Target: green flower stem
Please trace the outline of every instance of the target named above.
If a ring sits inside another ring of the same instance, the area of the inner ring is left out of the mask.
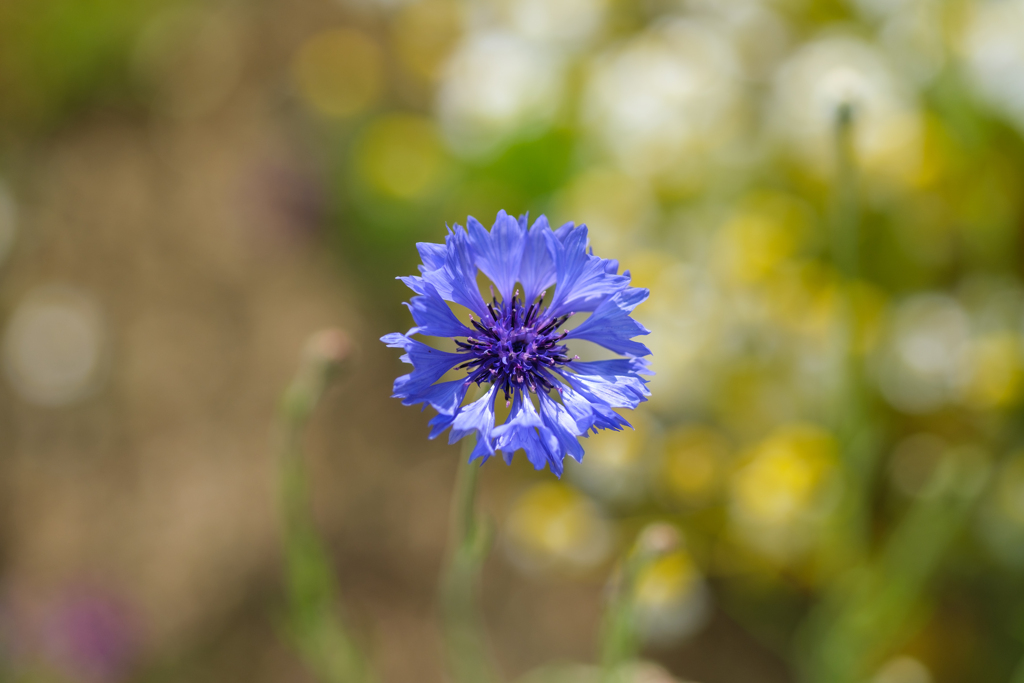
[[[637,658],[640,646],[635,620],[635,594],[637,578],[649,564],[679,547],[680,539],[677,531],[667,524],[653,524],[643,530],[629,553],[622,561],[619,569],[610,582],[607,605],[600,635],[600,654],[603,683],[619,683],[623,665]]]
[[[283,523],[287,604],[286,628],[303,661],[316,678],[324,683],[370,683],[374,680],[363,657],[349,635],[338,612],[338,591],[333,567],[312,519],[306,469],[304,464],[301,442],[309,419],[324,392],[338,374],[347,351],[339,332],[327,332],[316,336],[310,341],[298,372],[282,398],[279,409],[280,450],[279,465],[280,479],[279,502]]]
[[[635,626],[633,598],[636,577],[643,563],[640,557],[634,553],[624,561],[619,573],[612,581],[600,637],[600,661],[603,673],[603,683],[617,683],[622,665],[636,658],[639,650],[639,644]]]
[[[807,683],[857,683],[868,679],[883,659],[899,648],[917,620],[926,613],[922,600],[928,583],[949,547],[963,527],[988,478],[989,470],[985,457],[968,449],[948,452],[926,491],[908,511],[891,534],[877,557],[853,569],[839,581],[833,582],[825,596],[803,625],[797,641],[802,679]]]
[[[499,679],[492,663],[479,602],[482,565],[490,548],[492,535],[491,525],[476,512],[476,495],[480,469],[479,463],[470,463],[469,458],[475,444],[475,438],[465,438],[463,442],[452,501],[450,524],[449,554],[442,574],[439,599],[448,666],[454,683],[497,683]]]
[[[842,446],[848,485],[840,516],[845,525],[835,561],[840,566],[863,560],[868,550],[870,531],[870,493],[878,452],[878,431],[871,416],[858,356],[855,349],[856,314],[850,292],[850,284],[860,275],[859,250],[861,216],[859,183],[854,148],[856,113],[852,105],[844,104],[836,111],[835,132],[836,180],[831,207],[830,238],[832,260],[842,277],[833,346],[838,366],[838,385],[833,401],[833,423]]]

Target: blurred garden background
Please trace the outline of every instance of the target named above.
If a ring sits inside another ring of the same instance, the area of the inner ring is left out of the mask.
[[[1024,671],[1024,0],[0,0],[0,677],[15,682],[315,681],[286,635],[274,429],[275,407],[310,333],[342,327],[356,346],[350,372],[317,407],[306,443],[314,514],[333,564],[347,621],[384,683],[445,681],[434,599],[459,448],[425,438],[428,417],[389,397],[402,363],[377,337],[411,325],[399,276],[416,272],[415,241],[441,241],[448,225],[473,215],[489,226],[498,209],[588,224],[595,253],[618,260],[652,296],[635,314],[651,331],[652,399],[629,417],[637,430],[594,436],[560,481],[522,462],[486,464],[481,501],[498,530],[483,579],[483,607],[500,670],[513,681],[546,662],[593,662],[607,577],[643,526],[661,520],[678,527],[684,542],[637,577],[636,604],[645,657],[695,683],[1020,683]]]

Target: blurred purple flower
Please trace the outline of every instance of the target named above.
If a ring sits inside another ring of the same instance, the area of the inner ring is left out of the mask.
[[[56,607],[46,622],[42,636],[42,643],[48,659],[61,668],[74,680],[102,683],[110,683],[123,679],[133,663],[139,644],[135,622],[120,604],[104,596],[84,595],[69,598]]]
[[[381,339],[390,346],[406,350],[402,360],[413,365],[413,372],[396,379],[393,395],[407,405],[430,404],[439,414],[431,420],[431,439],[451,427],[450,444],[476,431],[477,442],[469,460],[486,459],[500,450],[506,462],[521,448],[537,470],[547,466],[560,477],[566,454],[580,462],[584,453],[579,437],[603,429],[620,430],[629,424],[613,409],[634,408],[647,398],[648,348],[632,338],[649,332],[629,314],[648,297],[649,290],[631,287],[629,271],[619,276],[617,261],[598,258],[587,247],[587,227],[568,223],[553,231],[543,215],[528,229],[526,215],[517,220],[500,211],[490,233],[474,218],[468,217],[468,231],[457,224],[442,244],[419,243],[421,275],[400,278],[417,294],[408,304],[416,325],[405,334],[393,333]],[[593,342],[625,357],[584,363],[570,356],[566,342],[575,339]],[[411,338],[411,334],[455,338],[457,352],[443,352]],[[511,411],[503,425],[495,425],[495,400],[500,392]],[[471,384],[491,384],[483,398],[461,405]],[[493,282],[491,303],[485,302],[477,284],[478,269]],[[458,320],[446,302],[468,307],[470,328]],[[572,330],[560,329],[573,315],[584,312],[591,315]],[[451,369],[466,369],[466,378],[437,383]],[[546,288],[556,286],[545,308]]]

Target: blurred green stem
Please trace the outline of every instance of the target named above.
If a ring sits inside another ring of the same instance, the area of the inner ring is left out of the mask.
[[[342,336],[336,332],[326,332],[314,337],[308,345],[298,372],[282,398],[279,410],[281,441],[279,464],[280,470],[280,507],[283,520],[285,559],[285,577],[288,602],[287,629],[304,662],[317,678],[326,683],[369,683],[373,679],[363,658],[350,637],[338,612],[338,593],[333,567],[312,519],[307,475],[304,463],[301,442],[309,419],[325,390],[337,375],[347,350]]]
[[[640,568],[639,556],[634,553],[624,561],[619,573],[611,582],[607,605],[601,632],[600,651],[601,664],[603,672],[603,683],[617,683],[618,673],[623,664],[635,658],[639,649],[634,617],[633,597],[635,580]]]
[[[642,571],[651,563],[679,547],[681,540],[675,528],[667,524],[656,523],[645,528],[629,553],[622,562],[617,573],[610,582],[606,609],[600,637],[600,653],[603,683],[619,683],[623,665],[638,657],[640,645],[635,616],[635,605],[636,583]]]
[[[450,523],[449,552],[440,585],[440,608],[448,663],[454,683],[495,683],[499,680],[491,660],[479,601],[482,565],[489,550],[492,535],[489,523],[478,514],[476,508],[476,494],[481,464],[468,462],[476,442],[475,438],[464,438],[452,501]]]
[[[881,659],[896,649],[924,608],[920,599],[947,549],[962,528],[988,476],[987,462],[968,451],[949,453],[934,477],[926,494],[919,498],[892,532],[879,556],[869,563],[855,567],[830,587],[829,591],[803,624],[798,640],[802,679],[807,683],[858,683],[868,678]]]
[[[833,401],[833,422],[842,447],[847,477],[847,488],[840,517],[845,521],[845,530],[836,559],[838,567],[863,559],[868,550],[870,525],[870,485],[876,464],[878,432],[871,419],[856,347],[857,322],[851,287],[859,275],[860,207],[860,194],[854,147],[856,112],[852,104],[845,103],[836,110],[835,131],[836,179],[831,207],[830,236],[832,259],[841,276],[838,301],[837,320],[833,344],[838,366],[836,391]]]

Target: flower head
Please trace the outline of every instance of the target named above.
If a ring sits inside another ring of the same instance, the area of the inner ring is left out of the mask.
[[[413,365],[412,372],[395,380],[393,395],[407,405],[428,404],[439,413],[431,421],[431,439],[451,428],[450,444],[474,432],[477,439],[470,461],[501,452],[507,463],[520,448],[537,470],[547,465],[559,477],[567,454],[580,461],[584,452],[578,438],[601,429],[620,430],[629,424],[614,409],[633,408],[647,399],[648,348],[632,338],[649,332],[629,315],[648,296],[648,290],[631,287],[629,272],[619,275],[617,261],[599,258],[587,249],[587,227],[568,223],[553,231],[543,215],[528,228],[526,215],[516,219],[500,211],[490,232],[470,216],[467,229],[456,225],[441,244],[419,243],[420,275],[401,278],[416,294],[408,304],[416,325],[405,334],[391,333],[381,339],[390,346],[405,349],[404,361]],[[588,340],[624,357],[583,363],[568,349],[573,340]],[[415,334],[455,339],[456,352],[441,351],[411,337]],[[492,281],[490,301],[485,301],[477,284],[478,270]],[[495,403],[500,395],[510,412],[503,424],[495,425]],[[457,318],[448,301],[470,310],[465,324]],[[482,397],[462,405],[473,384],[485,391]],[[563,326],[581,312],[590,315],[572,330]],[[465,376],[439,382],[451,370]]]

